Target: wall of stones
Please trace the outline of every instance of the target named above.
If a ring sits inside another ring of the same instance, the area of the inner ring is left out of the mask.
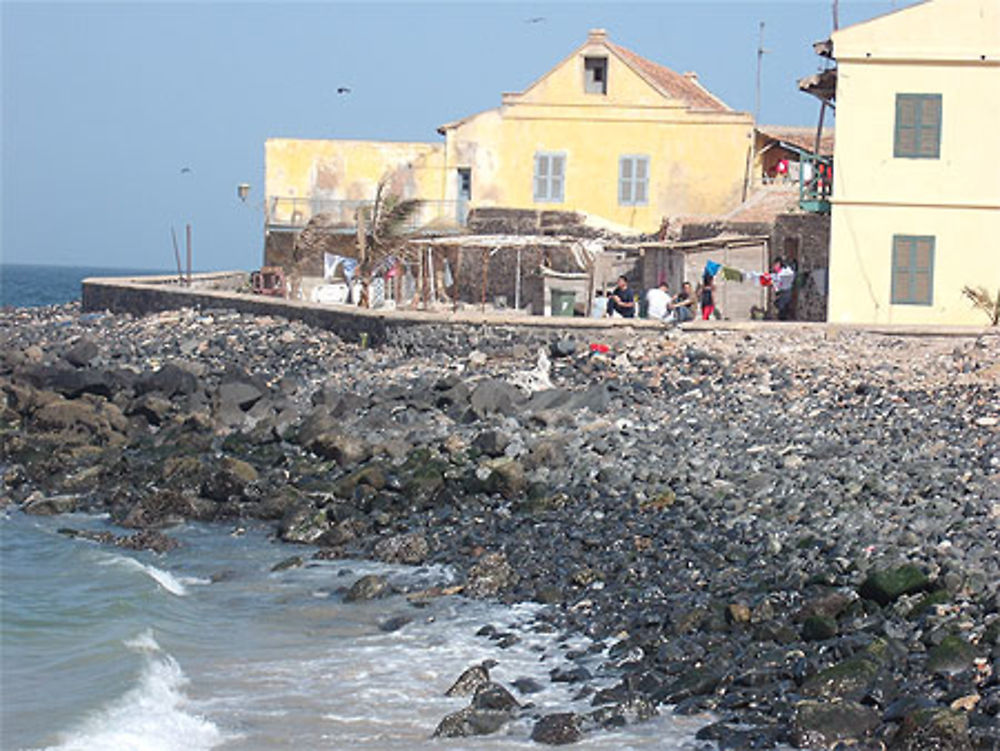
[[[825,321],[827,308],[830,224],[830,215],[803,213],[777,216],[771,236],[771,261],[778,257],[795,259],[798,266],[798,276],[793,296],[793,316],[795,320],[812,321]]]

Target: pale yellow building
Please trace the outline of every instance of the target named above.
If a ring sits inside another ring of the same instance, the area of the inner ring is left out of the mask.
[[[828,321],[835,322],[911,324],[986,324],[986,319],[962,294],[963,286],[986,286],[992,295],[1000,293],[1000,0],[931,0],[833,33],[833,53],[837,61],[836,132],[832,210]]]
[[[378,179],[389,173],[397,193],[426,200],[426,220],[462,222],[470,207],[576,210],[612,225],[640,232],[656,232],[665,216],[721,215],[741,204],[754,133],[751,115],[733,110],[702,86],[694,73],[679,74],[611,42],[603,30],[594,30],[580,47],[522,92],[503,94],[500,106],[441,126],[444,143],[429,144],[271,139],[266,144],[266,189],[270,218],[296,225],[320,210],[351,215],[355,201],[371,200]]]

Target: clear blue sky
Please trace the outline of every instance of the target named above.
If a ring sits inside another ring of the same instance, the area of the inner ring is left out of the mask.
[[[435,141],[437,125],[499,104],[501,91],[520,91],[580,44],[591,27],[606,27],[612,40],[676,71],[696,70],[703,84],[735,109],[753,111],[755,62],[759,21],[766,24],[761,122],[815,126],[819,103],[796,91],[795,80],[819,69],[810,43],[828,36],[832,26],[831,2],[771,2],[696,2],[618,3],[231,3],[2,3],[2,260],[10,262],[166,269],[174,264],[169,227],[193,223],[196,266],[203,269],[256,267],[262,257],[263,145],[268,136]],[[911,3],[906,0],[840,1],[842,27]],[[244,180],[253,186],[247,205],[236,199],[235,186]],[[336,95],[337,86],[350,86],[350,95]]]

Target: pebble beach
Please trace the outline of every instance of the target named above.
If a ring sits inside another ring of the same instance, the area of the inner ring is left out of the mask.
[[[317,561],[372,560],[397,566],[443,566],[456,573],[448,586],[398,585],[375,573],[357,578],[340,595],[346,603],[401,597],[413,610],[386,627],[403,629],[429,601],[447,597],[533,605],[532,630],[587,640],[547,675],[579,700],[572,710],[543,712],[532,704],[533,681],[505,684],[490,677],[490,665],[448,665],[469,705],[441,717],[435,736],[495,736],[514,726],[539,745],[581,742],[667,714],[706,717],[696,737],[702,748],[1000,749],[1000,334],[905,335],[776,323],[742,330],[610,329],[599,337],[509,325],[431,324],[393,330],[386,344],[372,349],[285,319],[190,308],[144,317],[85,312],[71,304],[0,311],[0,502],[8,513],[35,515],[108,514],[115,529],[98,533],[67,522],[61,534],[82,543],[152,552],[167,562],[180,544],[170,529],[189,520],[218,525],[221,534],[263,522],[288,552],[281,566],[292,569]],[[524,637],[487,622],[473,636],[485,642],[514,645]]]

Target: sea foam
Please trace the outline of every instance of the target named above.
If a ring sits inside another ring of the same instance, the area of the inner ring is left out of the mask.
[[[185,711],[187,700],[181,689],[189,682],[175,659],[161,650],[151,631],[147,630],[124,643],[128,648],[146,655],[146,662],[135,686],[119,698],[98,709],[75,728],[64,733],[62,742],[48,751],[91,751],[95,749],[113,749],[120,751],[208,751],[228,739],[213,723]]]
[[[168,592],[176,596],[184,596],[189,593],[183,582],[169,572],[126,556],[115,555],[105,563],[112,565],[117,565],[144,573],[151,578],[161,587]]]

